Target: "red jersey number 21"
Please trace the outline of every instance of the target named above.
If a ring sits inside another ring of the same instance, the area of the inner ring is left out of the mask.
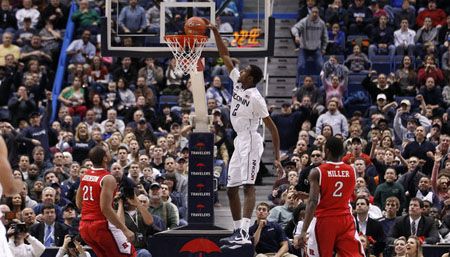
[[[83,199],[84,201],[91,200],[89,201],[94,201],[92,193],[92,186],[87,186],[86,184],[83,188]]]
[[[341,181],[337,181],[335,184],[335,190],[332,195],[334,197],[342,197],[342,192],[343,182]]]

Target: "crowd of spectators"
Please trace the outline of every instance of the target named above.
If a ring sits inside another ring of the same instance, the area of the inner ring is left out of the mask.
[[[278,171],[279,176],[268,199],[270,203],[266,222],[278,223],[284,231],[286,236],[294,240],[290,252],[301,256],[298,238],[304,216],[305,202],[309,189],[307,177],[311,169],[321,164],[326,159],[323,150],[327,138],[334,136],[341,138],[348,152],[341,161],[354,166],[357,176],[357,183],[352,203],[357,227],[368,256],[423,256],[420,247],[424,244],[432,245],[449,242],[450,211],[449,168],[450,139],[448,90],[450,81],[448,71],[450,11],[450,2],[437,0],[417,1],[372,0],[334,1],[307,0],[301,2],[298,21],[291,29],[293,38],[298,47],[298,74],[302,76],[290,101],[283,102],[280,113],[273,112],[272,116],[280,134],[285,169]],[[347,90],[363,92],[368,95],[366,101],[368,108],[357,110],[349,108]],[[379,56],[387,56],[387,68],[396,59],[403,60],[393,71],[386,74],[372,67],[372,61]],[[348,88],[356,85],[350,81],[356,74],[364,78],[357,89]],[[321,67],[315,72],[309,72],[306,66]],[[297,134],[297,141],[286,139],[292,137]],[[270,110],[276,110],[276,106],[271,106]]]

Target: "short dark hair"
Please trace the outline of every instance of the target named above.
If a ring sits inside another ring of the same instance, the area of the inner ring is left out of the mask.
[[[329,150],[330,154],[334,157],[339,157],[343,155],[344,149],[342,141],[338,138],[334,136],[332,137],[331,137],[326,141],[325,148]]]
[[[94,166],[98,167],[103,165],[103,160],[106,155],[106,150],[102,147],[104,146],[96,146],[90,150],[89,153],[89,158],[92,162]]]
[[[261,202],[255,207],[258,208],[259,206],[263,206],[267,208],[267,210],[270,210],[270,208],[269,204],[265,203],[267,202]]]
[[[129,152],[128,148],[124,145],[120,145],[118,148],[117,152],[119,152],[121,150],[126,150],[127,154]]]
[[[251,64],[249,65],[251,69],[250,72],[250,76],[252,76],[253,80],[253,84],[255,85],[259,83],[263,77],[263,73],[261,69],[258,66]]]
[[[357,201],[361,199],[365,201],[368,207],[370,203],[368,198],[364,196],[360,195],[359,197],[358,195],[355,201],[355,205]]]
[[[50,203],[45,203],[47,204],[44,204],[42,209],[42,213],[44,213],[44,210],[48,209],[52,209],[56,211],[56,208],[54,204]]]
[[[410,202],[414,201],[419,203],[420,208],[423,208],[424,206],[423,202],[420,198],[414,197],[412,198],[411,198]]]

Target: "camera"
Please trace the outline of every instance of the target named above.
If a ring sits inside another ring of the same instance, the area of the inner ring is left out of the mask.
[[[79,234],[73,233],[71,233],[67,236],[71,238],[71,240],[68,244],[67,247],[70,248],[76,248],[76,246],[74,242],[75,241],[76,241],[80,242],[81,240]]]
[[[124,175],[124,176],[121,181],[119,188],[120,196],[123,201],[126,202],[126,199],[133,199],[135,195],[135,191],[136,186],[135,184],[131,179]]]
[[[11,228],[15,229],[14,230],[14,236],[16,236],[22,233],[28,233],[28,229],[25,223],[13,223],[12,225],[11,223]]]

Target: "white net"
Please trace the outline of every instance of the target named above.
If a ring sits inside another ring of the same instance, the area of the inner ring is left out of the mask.
[[[204,36],[194,35],[172,35],[165,37],[166,43],[170,49],[173,54],[176,61],[176,69],[182,72],[186,75],[197,70],[197,63],[201,55],[203,49],[209,37]]]

